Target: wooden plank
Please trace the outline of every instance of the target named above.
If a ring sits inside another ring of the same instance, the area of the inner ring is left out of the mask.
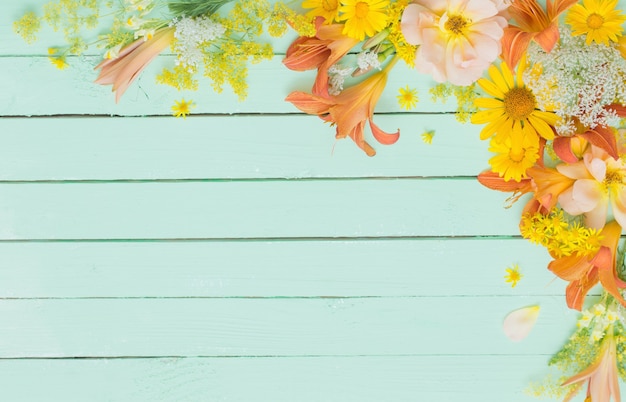
[[[0,358],[61,357],[105,357],[188,356],[193,357],[240,356],[424,355],[468,355],[553,354],[570,335],[578,313],[567,308],[563,297],[547,296],[524,297],[419,297],[397,298],[311,298],[307,299],[259,298],[202,299],[194,298],[172,299],[86,299],[0,300],[0,319],[3,335],[0,341]],[[536,303],[542,306],[541,316],[533,332],[524,342],[512,343],[502,334],[502,320],[511,310]]]
[[[557,279],[545,268],[550,259],[546,251],[521,239],[447,239],[441,240],[298,241],[276,242],[203,242],[25,243],[0,243],[0,298],[165,297],[279,297],[438,296],[509,295],[520,296],[553,295],[561,298],[566,283]],[[518,263],[524,276],[515,288],[504,282],[505,266]]]
[[[397,356],[293,358],[163,359],[79,360],[0,360],[0,394],[4,400],[25,401],[103,402],[208,401],[317,401],[451,401],[456,400],[494,402],[525,402],[536,400],[523,393],[530,381],[540,381],[545,370],[548,356]]]
[[[315,117],[299,115],[281,116],[218,116],[189,118],[185,121],[168,118],[102,118],[88,119],[78,118],[0,119],[0,180],[94,180],[209,179],[335,177],[383,177],[475,175],[486,168],[489,155],[487,143],[478,141],[480,127],[469,124],[461,127],[451,115],[423,115],[380,115],[376,120],[381,127],[401,128],[401,139],[394,146],[383,146],[371,140],[378,153],[374,158],[367,157],[350,139],[337,141],[334,137],[334,129]],[[432,145],[425,145],[420,138],[420,132],[428,128],[436,130],[437,135]]]
[[[51,47],[57,47],[66,45],[61,31],[56,32],[45,23],[41,23],[41,29],[37,36],[38,40],[32,44],[28,44],[18,35],[13,32],[13,22],[19,19],[27,12],[34,12],[39,16],[43,16],[43,6],[48,3],[54,2],[58,3],[58,0],[24,0],[15,2],[0,2],[0,41],[0,55],[12,55],[29,56],[33,55],[48,56],[47,49]],[[98,35],[109,32],[112,22],[110,9],[103,9],[104,13],[99,20],[100,24],[97,28],[89,30],[82,30],[82,36],[86,43],[95,43],[98,39]],[[277,54],[284,54],[288,46],[297,36],[295,31],[288,29],[285,35],[280,38],[274,38],[266,33],[260,37],[259,41],[272,44]],[[104,52],[92,45],[88,54],[102,56]],[[232,8],[232,4],[227,4],[221,8],[220,12],[223,16]],[[282,1],[288,3],[293,10],[304,10],[297,3]],[[270,4],[276,3],[276,0],[268,0]],[[160,15],[156,15],[165,17],[165,13]]]
[[[303,72],[290,71],[282,65],[282,55],[249,68],[249,98],[241,103],[228,87],[222,94],[217,94],[212,90],[208,79],[201,79],[201,90],[180,92],[168,86],[156,84],[155,77],[164,66],[173,65],[173,56],[163,56],[151,63],[116,105],[110,86],[104,87],[93,83],[97,75],[93,68],[99,61],[100,57],[83,57],[70,60],[71,66],[63,71],[56,70],[46,57],[0,57],[0,88],[0,116],[42,116],[63,114],[140,116],[149,115],[171,115],[171,106],[183,97],[196,103],[196,107],[191,111],[195,114],[272,113],[300,113],[293,105],[283,100],[293,90],[310,91],[315,77],[315,71]],[[418,113],[455,111],[455,102],[432,104],[428,90],[433,84],[430,78],[409,69],[404,64],[397,64],[375,110],[379,113],[401,112],[396,98],[399,88],[407,85],[418,90],[421,101],[413,112]],[[399,127],[386,127],[390,131]]]
[[[0,184],[0,239],[130,239],[217,238],[358,237],[519,235],[517,221],[523,204],[519,203],[509,210],[502,208],[504,195],[484,188],[475,180],[449,179],[397,179],[393,180],[271,181],[100,183],[63,184],[52,183]]]

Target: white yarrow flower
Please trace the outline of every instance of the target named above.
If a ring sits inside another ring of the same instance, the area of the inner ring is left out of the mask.
[[[215,40],[222,36],[226,30],[224,26],[206,17],[202,17],[192,18],[184,17],[173,22],[176,29],[174,35],[177,41],[176,46],[176,51],[178,55],[177,63],[190,67],[196,67],[202,62],[203,48],[207,43]]]

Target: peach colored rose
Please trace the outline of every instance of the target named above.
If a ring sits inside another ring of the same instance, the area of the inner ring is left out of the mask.
[[[503,29],[508,25],[507,21],[502,15],[505,11],[506,6],[504,2],[496,0],[451,0],[447,1],[431,0],[418,0],[408,5],[402,15],[401,30],[407,42],[414,45],[419,45],[415,57],[415,66],[418,71],[432,75],[436,82],[449,82],[456,85],[469,85],[477,80],[501,52],[500,40],[503,35]]]

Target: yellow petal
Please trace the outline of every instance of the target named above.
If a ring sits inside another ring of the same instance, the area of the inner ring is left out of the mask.
[[[501,99],[505,98],[504,97],[504,91],[499,88],[492,82],[484,78],[480,78],[477,82],[479,85],[485,92],[493,97]]]
[[[480,111],[473,114],[470,121],[474,124],[484,124],[492,122],[497,119],[504,115],[504,109],[490,109],[488,110]]]
[[[498,108],[502,108],[504,107],[504,103],[500,100],[492,98],[477,98],[474,102],[475,106],[476,106],[480,108],[487,108],[491,109]]]

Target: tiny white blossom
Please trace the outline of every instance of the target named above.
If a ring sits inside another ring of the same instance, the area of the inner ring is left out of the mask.
[[[121,49],[122,44],[119,44],[107,50],[104,56],[105,59],[113,59],[117,58]]]
[[[350,75],[355,69],[351,67],[343,67],[339,64],[335,64],[328,69],[329,82],[329,86],[328,90],[330,95],[335,96],[339,94],[343,89],[343,85],[346,77]]]
[[[590,342],[591,343],[597,342],[601,340],[604,336],[605,335],[603,331],[603,330],[598,329],[594,329],[591,335]]]
[[[582,317],[578,320],[577,325],[579,327],[588,327],[590,324],[593,318],[592,314],[587,310],[586,310],[582,312]]]
[[[176,28],[174,35],[177,40],[176,47],[176,51],[178,55],[177,64],[181,64],[191,67],[197,67],[202,61],[203,52],[202,47],[208,42],[214,41],[220,37],[225,33],[226,29],[223,25],[214,21],[207,17],[202,17],[192,18],[184,17],[172,23]]]
[[[607,45],[595,43],[586,44],[584,35],[573,37],[567,27],[559,28],[561,40],[549,54],[533,42],[528,50],[528,59],[531,65],[541,66],[541,72],[530,69],[524,73],[524,81],[535,95],[540,110],[553,110],[561,119],[555,128],[560,135],[572,135],[576,128],[571,118],[576,117],[584,126],[591,128],[598,126],[614,126],[618,120],[617,114],[607,106],[615,102],[626,105],[626,83],[623,78],[626,74],[626,61],[621,55],[617,45],[613,43]]]
[[[136,16],[132,16],[127,19],[126,23],[127,27],[128,27],[134,30],[138,30],[140,26],[144,24],[146,22],[140,18]]]
[[[140,29],[135,32],[134,37],[136,39],[140,38],[138,37],[143,37],[144,41],[151,40],[155,33],[155,29],[150,29],[148,30],[144,29]]]
[[[378,58],[378,53],[370,51],[365,51],[367,52],[362,52],[358,54],[357,59],[357,65],[360,70],[366,71],[372,68],[381,69],[381,64]]]

